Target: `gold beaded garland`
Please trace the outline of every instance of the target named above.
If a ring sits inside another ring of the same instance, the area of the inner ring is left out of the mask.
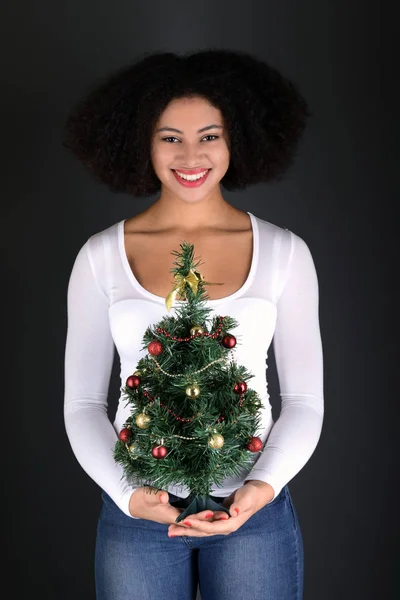
[[[197,333],[201,334],[204,333],[204,329],[201,326],[197,325],[193,325],[190,330],[190,335],[193,336]]]
[[[185,392],[188,397],[193,398],[198,397],[200,394],[200,388],[196,385],[191,385],[186,388]]]
[[[214,449],[218,449],[222,447],[224,444],[224,439],[222,435],[220,434],[212,434],[211,438],[209,438],[208,443],[209,446]]]
[[[224,356],[223,356],[212,361],[202,368],[197,370],[197,371],[192,372],[191,375],[195,375],[204,371],[211,367],[214,364],[218,362],[226,362],[226,364],[229,360],[233,360],[233,356],[229,359],[228,357]],[[153,357],[151,357],[153,361],[154,361],[156,365],[158,370],[159,370],[167,376],[171,378],[178,377],[186,377],[188,373],[183,373],[171,374],[164,370],[160,365],[157,360]]]
[[[150,417],[144,413],[140,413],[136,418],[136,423],[139,428],[144,429],[148,428],[150,420]]]

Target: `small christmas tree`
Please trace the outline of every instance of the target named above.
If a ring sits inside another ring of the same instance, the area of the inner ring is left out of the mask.
[[[228,477],[240,474],[240,468],[253,466],[252,453],[261,451],[263,441],[255,435],[261,421],[260,410],[263,406],[256,392],[246,385],[253,376],[245,367],[236,364],[232,353],[238,341],[229,331],[239,325],[235,319],[227,316],[208,317],[212,309],[205,306],[207,297],[205,285],[221,285],[206,282],[194,263],[194,246],[184,241],[180,246],[181,252],[173,251],[176,268],[171,269],[176,283],[166,299],[167,310],[170,311],[177,297],[184,301],[175,308],[175,316],[166,316],[158,323],[147,328],[143,337],[143,348],[148,353],[139,360],[133,374],[128,377],[122,390],[131,406],[131,415],[124,424],[114,448],[114,459],[123,466],[125,475],[135,477],[143,486],[150,485],[165,490],[170,484],[187,486],[190,491],[189,499],[182,499],[181,506],[187,508],[177,517],[176,522],[205,509],[230,511],[210,498],[211,484],[219,485]]]

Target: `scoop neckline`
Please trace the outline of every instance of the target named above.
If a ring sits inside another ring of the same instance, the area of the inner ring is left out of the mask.
[[[253,236],[253,244],[251,264],[247,278],[240,288],[228,296],[221,298],[205,300],[206,305],[213,306],[242,296],[249,287],[253,281],[258,262],[259,250],[259,231],[256,217],[251,212],[246,211],[250,218]],[[133,287],[143,296],[156,302],[165,304],[166,298],[155,294],[143,287],[136,278],[130,266],[126,252],[124,238],[124,226],[126,219],[122,219],[118,224],[118,240],[119,252],[123,267],[128,278]],[[185,300],[176,300],[174,304],[179,305],[185,303]]]

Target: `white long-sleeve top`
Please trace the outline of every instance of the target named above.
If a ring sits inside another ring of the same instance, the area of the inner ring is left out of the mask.
[[[258,393],[262,403],[262,428],[256,432],[263,442],[262,452],[254,453],[252,467],[241,470],[240,476],[227,478],[222,486],[212,486],[211,494],[225,498],[247,480],[254,479],[269,483],[274,489],[274,499],[285,485],[303,468],[315,450],[321,434],[324,410],[323,389],[323,355],[319,321],[319,299],[317,275],[310,250],[302,238],[288,229],[279,227],[248,212],[253,230],[253,252],[251,266],[247,279],[240,289],[224,298],[205,301],[215,314],[233,316],[240,325],[230,331],[237,339],[233,357],[238,364],[245,365],[254,376],[247,384]],[[113,451],[118,435],[130,413],[130,406],[122,392],[128,376],[135,371],[138,360],[143,357],[142,338],[146,328],[168,314],[164,297],[155,295],[141,286],[135,277],[127,258],[124,241],[124,219],[89,237],[76,256],[70,276],[67,295],[67,329],[65,349],[65,378],[64,415],[66,431],[72,449],[82,468],[114,501],[125,514],[129,516],[129,500],[132,493],[140,484],[125,477],[122,466],[114,462]],[[272,417],[266,372],[269,346],[273,344],[281,398],[281,411],[275,422]],[[120,396],[113,423],[108,416],[108,395],[115,350],[120,358]],[[168,492],[185,498],[190,492],[186,487],[170,485]]]

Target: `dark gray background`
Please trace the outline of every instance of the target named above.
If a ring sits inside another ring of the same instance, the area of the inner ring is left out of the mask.
[[[322,435],[315,454],[289,485],[302,526],[305,550],[305,600],[394,599],[394,561],[398,543],[396,479],[397,471],[394,449],[399,388],[394,376],[397,345],[395,328],[396,230],[394,206],[399,160],[397,145],[399,97],[396,90],[395,19],[390,3],[355,0],[251,1],[234,3],[213,0],[196,3],[71,0],[12,1],[2,5],[1,59],[2,279],[4,360],[3,423],[3,548],[7,551],[2,580],[13,587],[7,598],[22,600],[32,593],[44,600],[94,599],[93,560],[96,524],[100,505],[100,490],[78,465],[65,434],[63,418],[63,366],[66,325],[66,287],[76,253],[90,235],[144,209],[153,201],[112,194],[91,179],[60,145],[60,128],[70,107],[93,81],[146,51],[163,50],[182,52],[216,46],[249,51],[270,62],[298,84],[314,113],[299,150],[297,161],[282,183],[224,195],[235,206],[293,231],[305,239],[313,254],[320,285],[320,318],[324,350],[326,411]],[[272,354],[268,371],[273,409],[278,410],[278,389]],[[118,388],[116,367],[110,387],[110,415]]]

